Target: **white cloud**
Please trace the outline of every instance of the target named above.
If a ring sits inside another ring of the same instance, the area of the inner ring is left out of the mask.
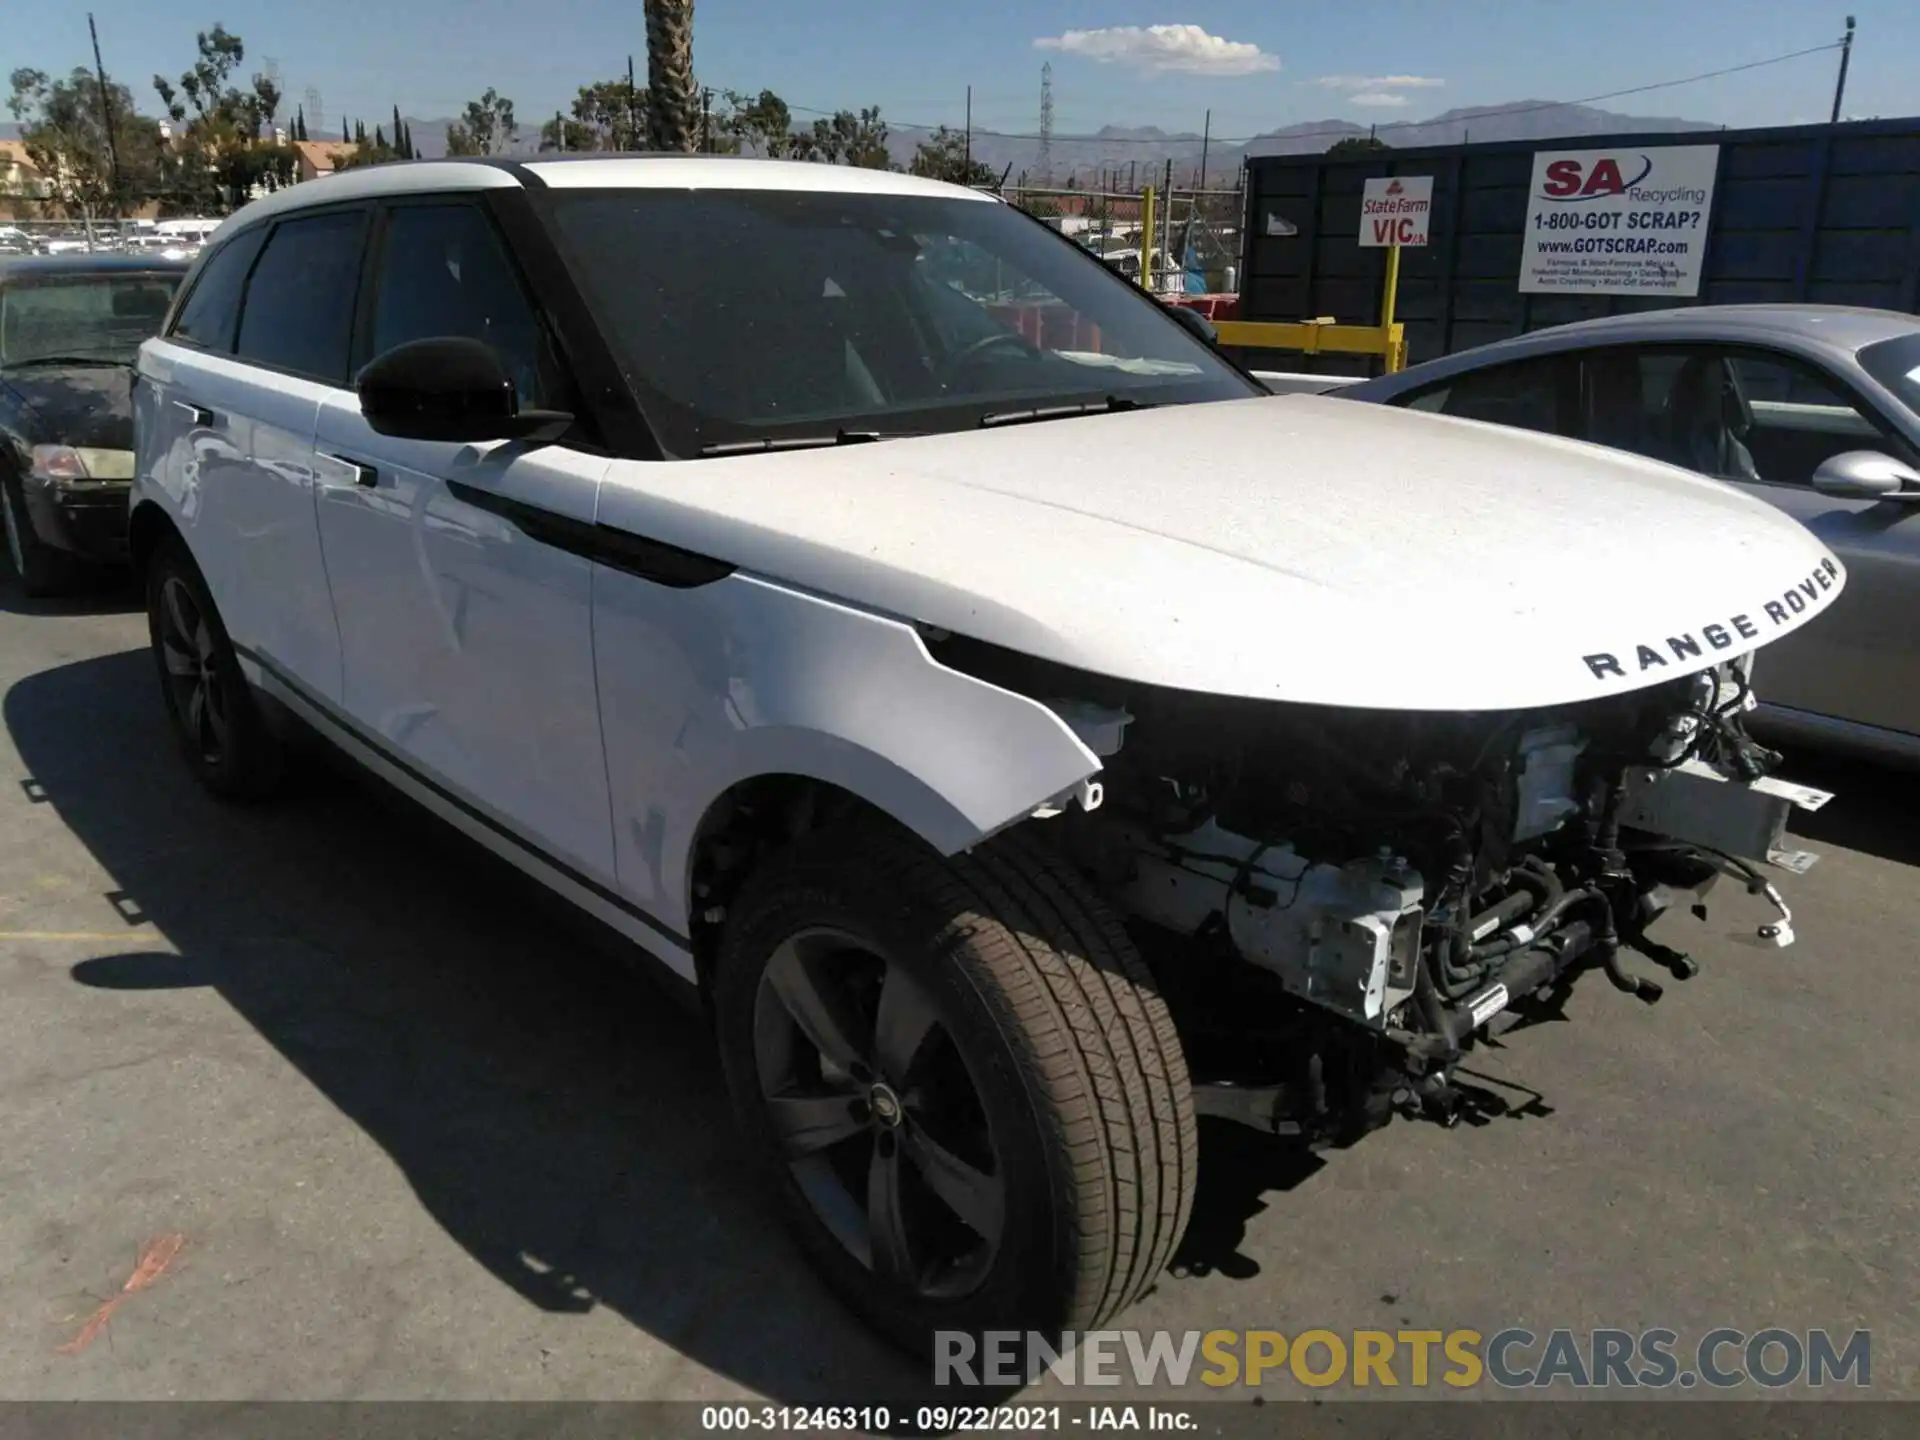
[[[1058,36],[1035,39],[1033,48],[1058,51],[1103,63],[1119,63],[1148,73],[1175,72],[1215,76],[1236,76],[1280,70],[1281,60],[1252,43],[1232,41],[1210,34],[1198,25],[1152,25],[1066,31]]]
[[[1362,76],[1357,75],[1329,75],[1315,78],[1311,83],[1322,88],[1377,92],[1392,90],[1438,88],[1444,86],[1446,82],[1440,78],[1411,75]]]
[[[1389,91],[1373,91],[1356,93],[1347,97],[1349,104],[1368,107],[1402,107],[1408,105],[1408,99],[1405,95]]]

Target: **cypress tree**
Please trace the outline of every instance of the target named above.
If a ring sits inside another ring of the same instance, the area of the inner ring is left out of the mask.
[[[352,135],[349,128],[349,124],[345,117],[342,118],[342,144],[352,144]]]
[[[410,123],[403,122],[404,148],[407,159],[420,159],[411,139]]]
[[[394,149],[400,158],[406,158],[402,146],[402,123],[397,104],[394,104],[392,112],[392,136]]]

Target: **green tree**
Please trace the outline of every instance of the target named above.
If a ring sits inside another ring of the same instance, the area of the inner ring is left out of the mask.
[[[298,142],[307,142],[309,137],[304,117],[304,105],[297,107],[296,117],[291,137]]]
[[[412,160],[420,158],[411,138],[410,123],[403,122],[402,129],[401,149],[404,158]]]
[[[645,0],[647,55],[647,92],[650,98],[648,117],[651,148],[666,152],[693,152],[699,149],[701,109],[694,78],[692,51],[693,0]]]
[[[593,151],[631,151],[645,149],[648,141],[648,92],[632,84],[624,74],[615,78],[580,87],[571,107],[571,116],[558,116],[542,126],[540,141],[541,150]]]
[[[113,143],[110,148],[101,105],[102,90],[95,72],[76,67],[66,79],[53,79],[41,71],[23,68],[12,72],[8,110],[21,125],[21,138],[29,159],[42,178],[44,201],[68,215],[111,216],[138,206],[161,189],[164,146],[156,121],[136,114],[132,95],[126,86],[108,78],[104,95],[113,119]]]
[[[217,25],[196,35],[196,62],[173,83],[156,74],[153,84],[174,123],[181,128],[169,162],[171,202],[186,210],[235,209],[260,190],[272,190],[293,182],[296,168],[292,150],[274,140],[271,127],[282,96],[272,77],[255,73],[244,90],[233,81],[245,55],[243,40]]]
[[[1329,147],[1326,153],[1330,156],[1358,155],[1387,151],[1391,147],[1373,135],[1356,136],[1342,138]]]
[[[918,144],[907,169],[915,175],[976,187],[991,186],[996,178],[991,169],[979,161],[970,158],[966,133],[941,126]]]
[[[448,125],[446,135],[446,153],[450,156],[482,156],[506,153],[515,143],[518,133],[513,101],[500,95],[490,86],[478,100],[468,102],[463,120]]]
[[[787,158],[796,154],[790,107],[775,92],[763,89],[756,97],[735,91],[724,92],[725,108],[717,119],[715,128],[730,150],[739,150],[768,158]]]
[[[335,156],[334,167],[336,171],[382,164],[406,158],[397,147],[388,142],[380,128],[376,127],[373,138],[356,142],[350,150]]]
[[[843,163],[863,168],[892,169],[887,143],[888,129],[877,107],[867,107],[857,112],[842,109],[829,119],[815,120],[809,130],[796,133],[791,139],[789,153],[794,158],[832,164]]]

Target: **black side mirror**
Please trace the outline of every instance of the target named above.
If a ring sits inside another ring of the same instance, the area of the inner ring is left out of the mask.
[[[511,439],[550,438],[562,432],[574,418],[566,412],[520,409],[513,381],[496,351],[482,342],[465,337],[434,337],[401,344],[379,355],[363,368],[354,382],[363,415],[376,433],[407,439],[468,443]]]
[[[1183,306],[1173,305],[1167,307],[1173,317],[1203,343],[1209,346],[1218,346],[1218,333],[1213,323],[1196,310]]]

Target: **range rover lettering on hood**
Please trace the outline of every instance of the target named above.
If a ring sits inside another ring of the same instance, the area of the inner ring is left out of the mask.
[[[1630,657],[1602,651],[1581,657],[1596,680],[1626,679],[1631,665],[1637,675],[1673,663],[1687,664],[1701,658],[1707,650],[1722,651],[1751,648],[1741,643],[1762,640],[1767,633],[1750,613],[1743,612],[1700,626],[1698,632],[1686,631],[1651,642],[1637,642]],[[1813,572],[1758,608],[1771,629],[1787,626],[1811,610],[1821,609],[1844,584],[1844,572],[1831,556],[1823,559]]]

